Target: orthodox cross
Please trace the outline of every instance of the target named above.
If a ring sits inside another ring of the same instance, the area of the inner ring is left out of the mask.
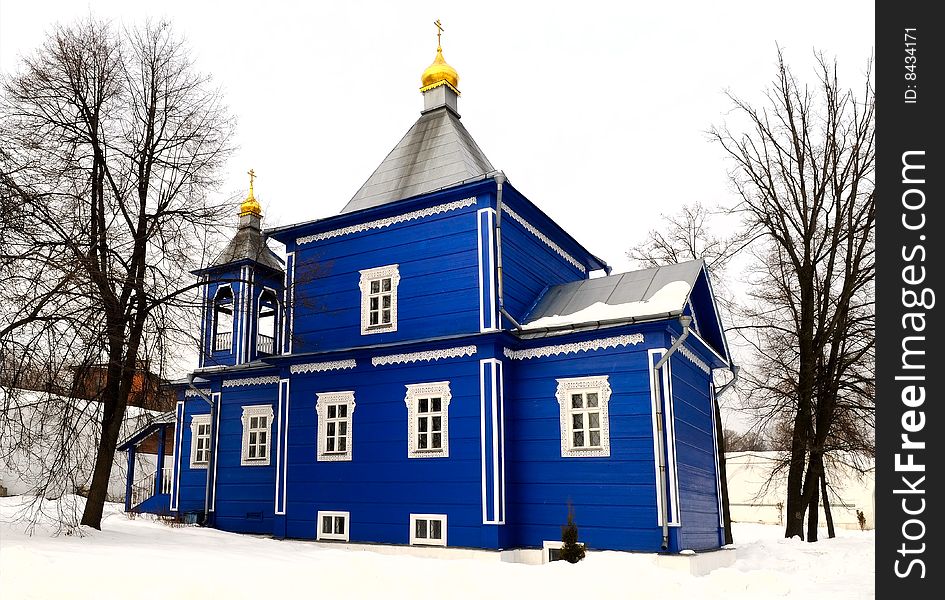
[[[439,19],[437,19],[434,23],[437,28],[438,32],[437,31],[438,43],[438,50],[441,46],[441,35],[444,30]]]
[[[254,180],[256,176],[254,169],[250,169],[247,173],[249,175],[250,179],[250,194],[252,194]]]

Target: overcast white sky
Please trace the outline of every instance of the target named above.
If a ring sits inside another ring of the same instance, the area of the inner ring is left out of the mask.
[[[134,24],[149,16],[170,18],[192,47],[199,68],[214,75],[238,121],[237,145],[222,194],[242,193],[250,166],[258,172],[257,189],[270,226],[337,214],[419,115],[422,104],[419,77],[436,53],[434,18],[444,22],[443,55],[459,71],[463,122],[496,168],[502,169],[517,188],[619,272],[629,266],[623,252],[657,224],[659,215],[696,199],[710,205],[730,202],[725,160],[703,132],[721,122],[728,107],[725,89],[752,98],[773,78],[776,41],[798,74],[811,75],[814,47],[838,58],[848,83],[858,85],[874,46],[874,8],[872,2],[793,0],[787,3],[751,2],[596,3],[428,2],[218,2],[163,0],[159,2],[0,0],[0,71],[8,73],[41,42],[52,24],[89,14]]]

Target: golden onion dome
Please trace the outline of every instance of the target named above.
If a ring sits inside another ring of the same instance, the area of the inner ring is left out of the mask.
[[[250,180],[249,192],[247,198],[241,203],[240,207],[239,216],[250,214],[261,217],[262,216],[261,207],[254,195],[253,183],[256,176],[254,170],[251,169],[248,173]]]
[[[441,47],[438,47],[436,56],[433,62],[423,73],[421,77],[422,86],[420,91],[424,91],[445,82],[458,91],[458,86],[459,76],[457,71],[445,61]]]

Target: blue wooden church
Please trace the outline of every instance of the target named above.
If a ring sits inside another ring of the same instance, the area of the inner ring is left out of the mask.
[[[153,492],[127,502],[129,510],[189,515],[222,530],[304,539],[496,549],[556,547],[571,504],[583,543],[594,549],[650,551],[718,548],[722,542],[712,370],[729,366],[728,350],[708,275],[701,260],[616,275],[497,171],[460,121],[458,76],[438,47],[434,62],[422,75],[423,108],[417,121],[336,216],[263,231],[251,180],[235,237],[210,266],[196,273],[204,284],[200,365],[180,387],[176,411],[123,442],[132,466],[138,443],[156,430],[172,429],[173,455],[160,452]],[[284,246],[284,260],[269,248],[271,240]]]

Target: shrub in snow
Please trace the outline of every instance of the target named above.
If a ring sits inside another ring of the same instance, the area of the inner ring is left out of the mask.
[[[561,559],[573,564],[578,562],[584,558],[586,553],[584,544],[578,543],[578,529],[574,519],[574,513],[573,508],[569,502],[568,511],[567,524],[562,527],[562,539],[563,545],[560,551],[560,557]]]

